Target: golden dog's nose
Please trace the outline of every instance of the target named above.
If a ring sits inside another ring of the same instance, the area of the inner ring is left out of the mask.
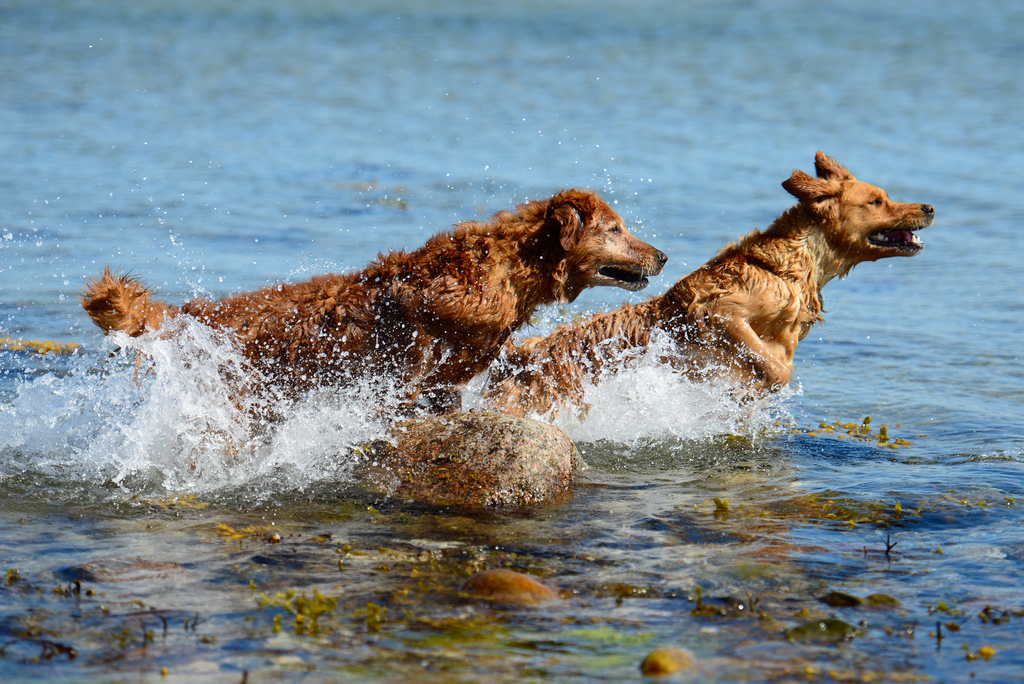
[[[930,216],[933,216],[935,211],[933,205],[927,204],[922,204],[920,208],[923,213]]]

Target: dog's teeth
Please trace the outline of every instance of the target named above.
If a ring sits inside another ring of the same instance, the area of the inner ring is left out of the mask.
[[[877,244],[881,244],[893,242],[900,244],[919,244],[920,240],[916,234],[908,230],[897,230],[886,233],[879,233],[872,236],[871,240]]]

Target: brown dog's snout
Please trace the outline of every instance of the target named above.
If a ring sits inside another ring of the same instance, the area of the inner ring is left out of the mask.
[[[653,261],[648,261],[644,269],[646,275],[657,275],[661,273],[668,259],[667,255],[660,250],[654,248]]]

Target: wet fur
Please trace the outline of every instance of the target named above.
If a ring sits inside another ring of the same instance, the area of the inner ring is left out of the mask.
[[[317,387],[344,384],[360,377],[393,377],[404,384],[408,407],[420,398],[432,412],[458,411],[462,386],[491,363],[507,338],[543,304],[572,301],[587,287],[609,284],[636,290],[648,284],[645,276],[660,273],[666,256],[629,233],[620,217],[595,193],[574,189],[494,215],[492,222],[466,222],[431,238],[422,248],[410,253],[399,251],[380,256],[361,271],[342,275],[322,275],[300,283],[285,283],[217,300],[197,299],[176,307],[156,299],[138,279],[106,270],[102,277],[89,283],[82,298],[83,308],[104,332],[121,331],[134,336],[159,329],[168,318],[187,315],[226,334],[270,384],[292,395]]]
[[[661,330],[675,342],[680,355],[669,360],[698,376],[708,368],[723,369],[755,393],[776,390],[789,383],[797,345],[822,317],[821,289],[834,278],[846,276],[858,263],[894,256],[913,256],[923,248],[911,231],[931,225],[935,213],[932,205],[893,203],[882,189],[856,180],[845,168],[819,151],[816,157],[816,179],[798,170],[782,186],[800,201],[776,219],[765,231],[756,231],[721,250],[719,254],[658,297],[558,329],[549,336],[508,343],[493,370],[483,398],[490,406],[514,414],[547,413],[567,404],[585,412],[584,388],[617,367],[625,352],[649,346],[653,332]]]

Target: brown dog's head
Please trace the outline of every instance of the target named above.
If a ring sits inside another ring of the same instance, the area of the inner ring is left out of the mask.
[[[594,192],[572,189],[561,192],[546,203],[545,220],[558,234],[558,241],[565,254],[555,270],[556,298],[563,303],[571,302],[587,287],[612,286],[638,292],[649,284],[647,276],[659,274],[667,260],[666,254],[635,237],[629,232],[620,216]]]
[[[844,275],[858,263],[896,256],[913,256],[921,252],[924,246],[914,231],[931,225],[934,218],[934,207],[929,204],[892,202],[883,189],[857,180],[847,169],[819,151],[815,163],[817,179],[797,170],[782,184],[785,189],[800,200],[800,204],[818,218],[816,222],[829,249],[837,275]]]

